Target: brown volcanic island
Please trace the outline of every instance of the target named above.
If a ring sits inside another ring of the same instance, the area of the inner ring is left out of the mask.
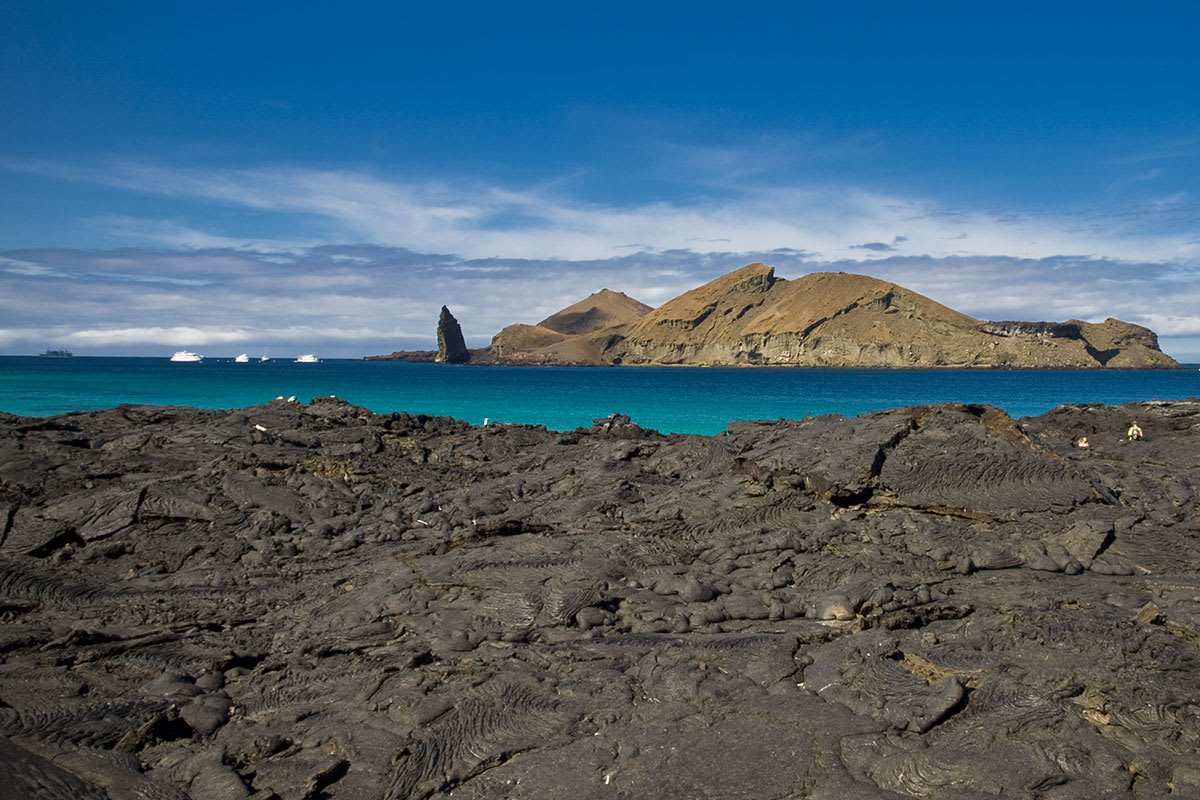
[[[1102,323],[991,321],[975,319],[897,285],[866,276],[843,273],[812,273],[795,280],[776,278],[772,268],[757,262],[725,275],[652,309],[622,294],[604,290],[534,325],[512,324],[496,335],[488,349],[471,351],[472,363],[623,365],[875,367],[1176,368],[1180,365],[1159,349],[1156,333],[1146,328],[1111,318]],[[405,358],[400,352],[383,358]]]

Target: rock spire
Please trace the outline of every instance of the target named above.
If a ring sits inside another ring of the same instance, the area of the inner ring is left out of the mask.
[[[466,363],[470,361],[470,353],[466,346],[462,331],[458,322],[446,306],[442,306],[437,329],[438,353],[435,360],[439,363]]]

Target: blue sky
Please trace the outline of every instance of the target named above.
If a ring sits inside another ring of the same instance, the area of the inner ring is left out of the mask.
[[[1196,3],[847,3],[374,4],[0,2],[0,353],[24,353],[62,344],[81,354],[164,354],[183,346],[216,356],[248,351],[353,356],[433,345],[438,309],[449,304],[475,346],[512,321],[533,322],[605,286],[656,305],[731,268],[763,260],[785,278],[832,268],[893,280],[976,317],[994,319],[1124,319],[1156,329],[1168,354],[1200,362],[1200,57],[1194,44],[1200,13]]]

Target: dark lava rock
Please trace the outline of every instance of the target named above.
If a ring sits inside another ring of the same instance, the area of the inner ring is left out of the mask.
[[[737,423],[718,437],[659,435],[617,415],[569,433],[512,425],[477,428],[443,417],[372,413],[333,397],[306,404],[279,402],[230,412],[134,406],[37,420],[0,414],[0,791],[45,798],[423,798],[436,797],[1087,798],[1195,796],[1200,789],[1200,403],[1061,407],[1038,418],[1013,420],[991,407],[948,405],[795,421]],[[1147,438],[1129,443],[1122,435],[1136,418]]]
[[[438,351],[435,361],[439,363],[449,363],[454,364],[467,363],[471,358],[471,354],[466,346],[465,341],[460,325],[447,307],[442,306],[437,328]]]

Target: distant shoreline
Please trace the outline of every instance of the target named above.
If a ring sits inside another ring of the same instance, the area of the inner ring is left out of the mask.
[[[1183,370],[1200,367],[1200,364],[1176,363],[1172,365],[1150,365],[1135,367],[1119,367],[1071,365],[1063,366],[1038,365],[1028,366],[989,364],[969,365],[953,364],[905,365],[842,365],[722,363],[695,364],[685,363],[604,363],[535,361],[516,359],[502,359],[489,354],[476,357],[482,351],[472,350],[472,360],[446,366],[483,366],[572,368],[585,367],[608,368],[632,368],[763,369],[832,369],[892,371],[933,369],[938,370],[1001,371],[1027,372],[1066,371],[1070,372]],[[371,362],[437,363],[437,351],[398,351],[392,354],[364,356],[355,360]]]

